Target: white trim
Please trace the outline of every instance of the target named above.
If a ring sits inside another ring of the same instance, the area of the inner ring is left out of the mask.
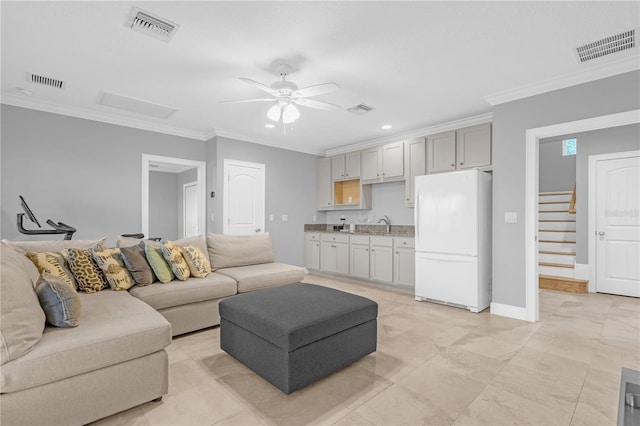
[[[538,206],[537,202],[538,174],[538,152],[539,140],[545,138],[564,135],[570,133],[576,133],[640,123],[640,110],[633,110],[624,112],[536,128],[526,129],[526,140],[525,189],[525,274],[526,315],[527,321],[538,321],[538,315],[537,229]]]
[[[490,313],[496,315],[527,321],[527,312],[526,308],[519,307],[515,306],[491,302],[490,305]]]
[[[588,264],[583,264],[575,263],[574,266],[574,278],[577,279],[586,280],[590,280],[590,265]],[[591,285],[591,281],[589,281],[589,285]],[[590,288],[589,291],[591,292]]]
[[[216,132],[216,136],[262,145],[265,145],[270,147],[305,153],[320,156],[324,155],[325,152],[308,149],[305,147],[304,143],[291,139],[289,142],[293,145],[285,144],[278,144],[271,141],[255,138],[223,130],[219,128]]]
[[[261,211],[262,209],[261,216],[262,220],[261,225],[262,233],[266,232],[265,228],[266,226],[265,218],[266,204],[266,168],[265,164],[229,159],[223,159],[223,214],[222,218],[223,222],[223,234],[228,234],[229,232],[228,200],[229,188],[229,165],[236,165],[246,167],[256,168],[260,170],[262,175],[262,191],[263,197]]]
[[[516,88],[488,95],[483,98],[492,106],[564,88],[593,81],[636,70],[640,68],[637,53],[631,55],[615,61],[591,65],[588,69],[581,69],[577,72],[566,74]]]
[[[591,265],[589,279],[589,292],[597,292],[597,258],[596,241],[597,195],[597,162],[602,161],[640,156],[640,150],[595,155],[588,156],[588,219],[588,253],[589,265]]]
[[[153,155],[143,153],[141,156],[142,167],[141,168],[141,231],[146,237],[150,237],[149,232],[149,164],[152,162],[159,162],[173,164],[190,166],[196,169],[196,179],[198,186],[199,211],[198,228],[199,234],[206,236],[206,162],[201,161],[178,158]]]
[[[67,116],[111,124],[182,137],[203,141],[207,140],[204,133],[166,125],[153,123],[148,121],[111,114],[99,111],[92,111],[87,109],[72,107],[54,103],[32,99],[10,94],[2,94],[1,103],[8,105],[52,113]]]
[[[406,140],[418,137],[422,137],[476,125],[487,123],[493,121],[493,112],[481,114],[436,125],[375,139],[328,150],[323,155],[330,156],[377,146],[388,143]]]

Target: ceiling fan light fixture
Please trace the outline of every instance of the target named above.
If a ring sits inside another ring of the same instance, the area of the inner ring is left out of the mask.
[[[296,106],[291,103],[289,103],[289,104],[285,106],[283,110],[282,117],[283,123],[287,124],[295,122],[299,117],[300,115],[299,111]]]
[[[281,110],[279,105],[277,104],[276,104],[271,107],[267,113],[267,118],[268,118],[273,121],[277,122],[280,120]]]

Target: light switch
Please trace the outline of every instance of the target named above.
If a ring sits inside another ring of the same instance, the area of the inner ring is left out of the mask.
[[[282,214],[282,220],[283,222],[287,222],[288,220],[288,215],[286,214]]]
[[[517,212],[505,212],[504,215],[504,222],[507,223],[517,223]]]
[[[269,221],[273,222],[274,220],[274,214],[269,214]]]
[[[312,215],[312,218],[313,222],[317,222],[317,215]]]
[[[211,221],[214,222],[214,213],[211,213],[210,218]]]

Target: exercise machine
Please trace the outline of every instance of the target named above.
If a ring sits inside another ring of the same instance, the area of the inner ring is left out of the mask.
[[[50,219],[46,222],[52,229],[43,229],[39,222],[22,196],[19,196],[24,213],[17,213],[17,226],[20,233],[27,235],[40,235],[63,234],[65,235],[64,240],[71,240],[73,235],[76,231],[75,228],[62,222],[54,222]],[[23,223],[25,215],[33,223],[41,229],[36,229],[29,230],[24,228]]]

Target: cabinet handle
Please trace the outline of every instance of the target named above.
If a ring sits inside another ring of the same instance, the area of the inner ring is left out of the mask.
[[[465,163],[461,162],[460,165],[463,165]]]
[[[455,164],[451,164],[452,167],[455,167]]]
[[[373,252],[376,250],[372,249],[370,250]]]
[[[397,251],[394,253],[399,254],[399,252]]]
[[[381,175],[379,173],[375,176],[379,177]]]
[[[407,241],[403,242],[404,245],[408,244],[405,242]]]
[[[370,249],[366,249],[364,250],[368,252],[369,250]]]

